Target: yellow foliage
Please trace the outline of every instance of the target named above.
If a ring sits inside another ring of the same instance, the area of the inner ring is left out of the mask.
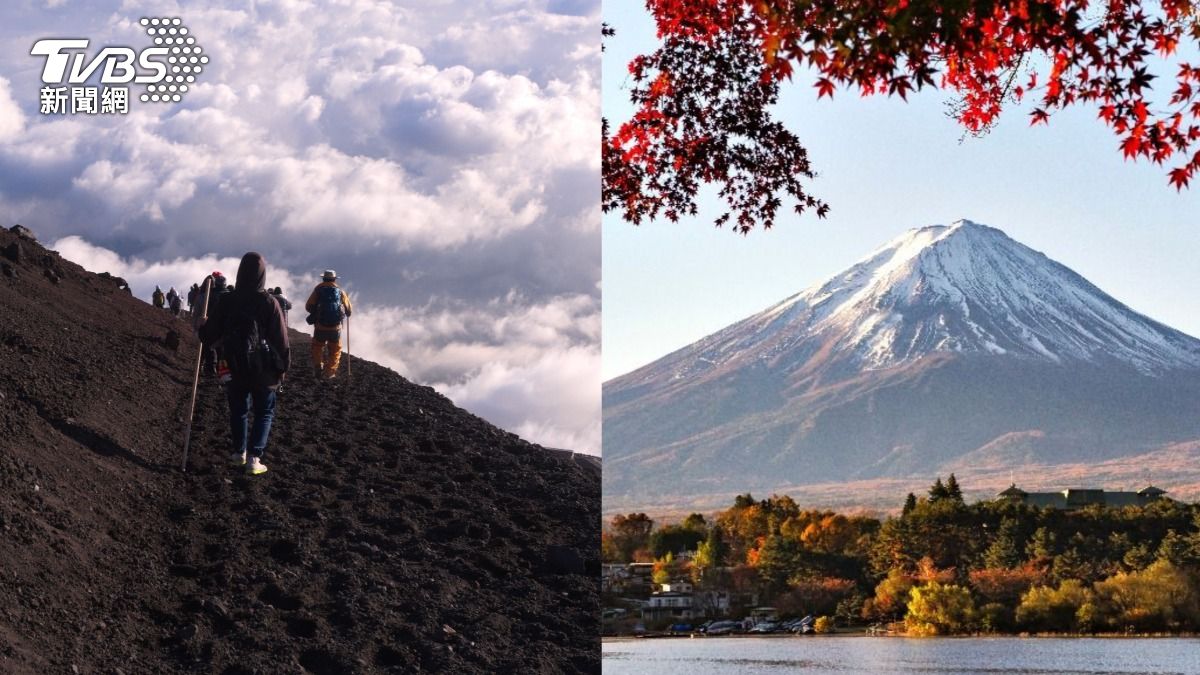
[[[954,584],[945,584],[934,581],[922,586],[916,586],[911,590],[906,621],[908,634],[922,636],[952,634],[963,632],[969,629],[974,619],[975,611],[974,603],[968,589]]]

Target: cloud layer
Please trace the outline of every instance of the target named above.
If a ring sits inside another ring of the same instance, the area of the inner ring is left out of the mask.
[[[181,8],[174,1],[129,1],[40,7],[17,3],[0,10],[0,34],[8,44],[28,45],[42,36],[88,36],[96,44],[144,44],[141,16],[181,16],[212,61],[182,103],[167,107],[134,101],[128,116],[42,116],[36,107],[41,63],[23,48],[0,53],[0,218],[28,225],[86,268],[125,275],[143,297],[156,285],[189,285],[212,268],[233,269],[242,251],[261,250],[279,273],[277,284],[301,300],[321,268],[339,268],[357,299],[355,351],[442,390],[467,409],[537,442],[599,452],[599,394],[598,1],[392,2],[361,0],[259,2],[253,10],[231,0]]]

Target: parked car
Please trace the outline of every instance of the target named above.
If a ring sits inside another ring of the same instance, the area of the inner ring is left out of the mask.
[[[678,623],[672,624],[669,628],[669,632],[674,633],[690,633],[693,629],[691,625],[686,623]]]
[[[777,623],[768,621],[764,621],[757,624],[751,628],[748,632],[758,634],[767,634],[776,632],[779,628]]]
[[[809,634],[814,632],[814,618],[810,615],[809,615],[797,621],[791,629],[791,632],[798,634]]]
[[[711,636],[722,635],[728,635],[740,629],[741,625],[740,622],[732,621],[717,621],[707,627],[706,634]]]

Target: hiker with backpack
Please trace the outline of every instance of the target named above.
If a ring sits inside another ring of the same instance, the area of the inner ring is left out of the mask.
[[[284,379],[290,364],[290,348],[281,306],[265,288],[266,263],[260,253],[248,252],[242,258],[237,274],[235,291],[224,294],[217,303],[210,302],[210,315],[199,331],[204,345],[219,345],[230,375],[226,390],[230,413],[232,448],[230,464],[245,467],[246,474],[257,475],[268,471],[262,460],[274,417],[277,389]],[[248,419],[252,406],[254,419],[252,429],[248,429]]]
[[[335,379],[341,356],[341,323],[351,315],[352,309],[348,295],[336,285],[337,276],[334,270],[325,270],[322,276],[322,282],[314,288],[307,301],[305,307],[309,314],[307,322],[314,325],[311,353],[314,370],[318,376],[324,375],[326,379]]]
[[[194,308],[200,300],[200,292],[201,292],[199,284],[193,284],[187,295],[187,300],[188,314],[191,315],[194,313]]]
[[[276,286],[271,292],[283,311],[285,321],[285,325],[287,324],[288,314],[293,305],[282,294],[281,287]]]
[[[182,310],[182,297],[176,293],[169,301],[170,310],[175,317],[179,317]]]
[[[165,297],[166,302],[166,306],[173,314],[178,315],[178,308],[180,304],[181,297],[173,286],[171,286]]]
[[[152,295],[152,301],[154,308],[163,309],[165,304],[165,297],[160,287],[156,285],[155,289]]]
[[[220,271],[214,271],[210,276],[212,280],[212,284],[210,288],[208,302],[208,313],[212,314],[223,296],[229,293],[226,279]],[[206,375],[217,375],[218,352],[219,344],[210,345],[206,344],[203,352],[202,369]],[[198,316],[194,319],[198,331],[200,326],[200,320]],[[201,293],[197,299],[197,303],[203,303],[204,299]]]

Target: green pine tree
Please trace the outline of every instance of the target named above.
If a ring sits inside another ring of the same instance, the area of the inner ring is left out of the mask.
[[[948,498],[959,503],[963,503],[963,495],[960,487],[954,474],[951,473],[944,487],[946,494]]]
[[[934,484],[929,491],[929,500],[931,503],[935,503],[940,500],[947,498],[949,494],[939,475]]]
[[[1026,547],[1026,553],[1029,558],[1036,559],[1048,559],[1054,557],[1056,552],[1056,538],[1054,533],[1045,526],[1038,528],[1033,534]]]
[[[995,537],[984,554],[984,563],[987,568],[1000,568],[1011,569],[1021,565],[1022,559],[1019,538],[1019,526],[1016,520],[1006,517],[1001,523]]]

